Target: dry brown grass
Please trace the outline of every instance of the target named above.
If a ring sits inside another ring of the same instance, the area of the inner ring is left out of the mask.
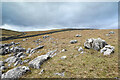
[[[51,37],[44,40],[42,38],[43,35],[29,38],[27,41],[23,42],[22,39],[17,39],[13,40],[3,41],[3,43],[9,43],[13,41],[15,42],[19,42],[21,43],[20,45],[25,48],[33,48],[37,46],[35,42],[32,41],[34,40],[41,39],[43,42],[39,45],[45,45],[45,47],[44,48],[39,50],[40,51],[42,51],[42,53],[35,53],[29,58],[32,59],[33,59],[38,56],[52,50],[58,49],[57,54],[58,52],[58,54],[43,64],[40,69],[35,69],[31,69],[31,73],[25,74],[27,75],[22,76],[22,78],[111,78],[118,77],[118,30],[76,30],[72,31],[68,31],[56,33],[50,34],[48,35]],[[91,49],[89,50],[84,48],[84,44],[85,40],[90,38],[99,38],[103,39],[109,44],[113,46],[115,46],[115,53],[109,56],[104,56],[98,51],[93,50]],[[81,53],[77,51],[77,47],[81,47],[79,46],[83,47],[85,52],[84,54],[79,54]],[[55,73],[60,72],[64,71],[65,71],[65,76],[63,77],[56,75],[53,74]],[[70,40],[78,40],[78,43],[74,44],[69,44]],[[104,35],[110,32],[110,31],[114,31],[115,33],[116,34],[112,34],[109,36]],[[63,56],[67,56],[68,57],[64,60],[62,60],[59,58]],[[40,75],[39,73],[41,70],[42,69],[46,70],[45,71],[44,73]],[[83,36],[81,37],[75,37],[76,34],[80,34]],[[59,52],[63,49],[67,49],[67,51],[65,52]],[[35,34],[40,32],[33,32],[31,33],[30,31],[30,34]],[[8,57],[8,55],[3,56],[3,60],[4,59]],[[28,63],[23,65],[27,65],[28,67]],[[53,38],[51,41],[50,38]],[[77,55],[79,56],[76,56]]]

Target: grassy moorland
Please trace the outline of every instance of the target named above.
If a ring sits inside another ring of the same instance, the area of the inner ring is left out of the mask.
[[[33,37],[29,37],[27,41],[23,41],[23,37],[22,39],[18,39],[12,40],[2,41],[2,43],[9,43],[13,41],[16,42],[20,42],[20,45],[24,48],[28,49],[29,48],[34,48],[38,46],[37,43],[33,42],[34,40],[41,39],[42,43],[39,43],[39,45],[43,45],[45,46],[43,49],[37,50],[42,52],[40,53],[34,53],[31,57],[27,57],[24,59],[28,59],[28,58],[32,60],[33,59],[52,50],[58,49],[57,50],[57,55],[47,61],[42,65],[40,69],[36,69],[30,68],[31,70],[32,71],[28,73],[21,77],[24,78],[111,78],[118,77],[118,30],[116,29],[108,29],[104,30],[79,30],[67,31],[50,34],[48,34],[50,37],[46,39],[41,38],[45,35],[42,35]],[[84,43],[86,39],[90,39],[88,38],[99,38],[103,39],[109,44],[115,47],[115,53],[110,55],[111,56],[105,56],[98,51],[96,51],[92,49],[85,49],[84,47]],[[82,54],[81,55],[79,51],[78,53],[78,48],[81,47],[84,49],[84,53]],[[24,32],[28,34],[25,35],[37,34],[41,32]],[[78,40],[78,43],[72,44],[70,44],[70,40]],[[55,73],[62,73],[60,72],[65,72],[65,75],[63,76],[55,75]],[[106,36],[110,31],[114,31],[116,33],[109,36]],[[2,56],[1,55],[2,59],[3,60],[7,58],[9,54],[8,55]],[[61,56],[67,56],[67,58],[63,60],[59,58],[63,57]],[[79,34],[83,36],[81,37],[75,37],[76,34]],[[41,74],[39,74],[41,70],[42,69],[46,70]],[[62,49],[66,49],[68,51],[63,52],[62,51],[61,53]],[[28,66],[28,63],[24,64],[24,65]],[[8,69],[14,68],[13,67],[13,66],[9,68]],[[6,32],[7,35],[10,32]],[[19,66],[21,65],[16,65]]]
[[[19,32],[10,30],[2,29],[0,27],[0,30],[2,34],[1,33],[0,38],[3,37],[9,37],[19,35],[23,32]]]

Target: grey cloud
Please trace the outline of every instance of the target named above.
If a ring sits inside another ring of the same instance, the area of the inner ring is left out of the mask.
[[[116,29],[118,27],[116,25],[111,26],[111,25],[116,23],[118,20],[118,3],[116,2],[99,2],[101,3],[95,2],[69,2],[71,3],[65,2],[37,2],[39,3],[33,2],[11,2],[12,3],[8,2],[2,4],[2,17],[3,23],[1,24],[16,25],[22,27],[28,27],[32,29],[32,27],[35,27],[39,29],[42,28],[49,28],[53,27],[57,28],[64,27],[62,28],[67,27],[69,28],[74,27],[89,27],[93,28],[93,27],[97,28],[101,28],[104,27],[109,28],[109,25],[112,29],[113,27],[114,26],[115,26]]]

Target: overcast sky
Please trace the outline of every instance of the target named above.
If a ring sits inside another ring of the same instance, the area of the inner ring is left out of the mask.
[[[20,31],[30,31],[47,30],[52,29],[69,28],[89,28],[108,29],[117,29],[118,27],[118,3],[116,2],[3,2],[2,5],[2,23],[1,27],[3,28]]]

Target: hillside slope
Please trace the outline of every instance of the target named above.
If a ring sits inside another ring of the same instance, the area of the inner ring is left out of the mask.
[[[43,63],[40,69],[36,69],[30,68],[31,70],[32,71],[22,76],[22,78],[113,78],[118,77],[118,30],[74,30],[72,31],[68,31],[50,34],[47,35],[51,36],[43,40],[43,37],[44,35],[32,37],[29,38],[25,41],[22,40],[24,39],[19,39],[4,41],[1,42],[6,43],[11,43],[12,41],[16,42],[20,42],[20,44],[23,48],[27,49],[30,48],[34,48],[40,45],[44,45],[45,46],[44,48],[37,51],[29,57],[28,56],[23,59],[23,60],[27,59],[31,59],[32,60],[38,56],[45,54],[50,51],[58,49],[56,53],[57,55],[47,61]],[[84,46],[84,42],[90,38],[100,38],[104,40],[109,44],[115,47],[115,53],[110,55],[111,56],[105,56],[98,51],[96,51],[92,49],[85,49]],[[84,53],[82,54],[80,54],[80,52],[78,50],[79,47],[81,47],[84,49]],[[106,36],[110,31],[114,31],[116,33],[109,36]],[[78,42],[74,44],[70,44],[71,39],[72,40],[77,40]],[[2,56],[2,60],[4,60],[9,57],[9,54],[7,55]],[[63,76],[57,75],[54,74],[57,73],[63,73],[64,71],[64,75]],[[81,37],[75,37],[76,34],[79,34],[83,36]],[[37,44],[35,41],[38,39],[43,42],[39,42]],[[61,59],[62,56],[66,56],[66,59]],[[44,70],[42,74],[39,74],[43,68]],[[7,69],[11,69],[15,67],[14,66],[12,66]],[[22,65],[24,65],[28,66],[28,63],[26,63]],[[61,51],[64,49],[66,49],[66,51]],[[28,54],[24,53],[27,55],[30,55]],[[19,65],[16,66],[20,66],[20,63]],[[7,63],[6,66],[8,65]],[[5,72],[8,70],[4,71]]]

